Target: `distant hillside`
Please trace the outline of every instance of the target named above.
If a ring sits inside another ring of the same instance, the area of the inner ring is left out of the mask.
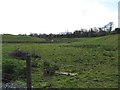
[[[105,44],[109,45],[107,44],[111,45],[115,44],[113,45],[118,45],[118,39],[119,41],[118,36],[119,38],[120,34],[116,34],[112,35],[104,36],[99,37],[87,38],[80,38],[79,41],[72,43],[73,44],[102,44],[100,45]]]
[[[27,43],[32,42],[42,42],[46,40],[42,38],[33,37],[29,36],[25,36],[11,35],[2,35],[2,42],[5,43],[3,42],[10,43],[15,43],[13,42],[20,43],[24,43],[29,42]]]
[[[89,37],[85,38],[54,38],[53,40],[54,42],[63,43],[77,44],[79,45],[80,44],[112,44],[110,45],[114,44],[117,45],[118,43],[118,36],[120,36],[120,34],[116,34],[112,35],[105,36],[95,37],[91,37],[87,38]]]
[[[3,42],[10,43],[44,43],[42,42],[46,43],[44,42],[48,43],[50,42],[51,43],[66,43],[75,44],[73,45],[78,44],[78,45],[81,44],[109,44],[113,45],[111,44],[118,45],[118,39],[119,41],[118,36],[120,36],[120,34],[113,34],[115,35],[110,35],[106,36],[96,37],[82,38],[54,38],[50,40],[49,40],[42,38],[33,37],[29,36],[25,36],[11,35],[2,35],[2,42],[5,43]]]

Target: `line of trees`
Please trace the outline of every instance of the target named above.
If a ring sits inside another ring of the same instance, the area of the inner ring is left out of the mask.
[[[72,33],[73,32],[68,32],[60,34],[51,34],[53,33],[49,34],[44,34],[30,33],[28,36],[37,37],[42,38],[46,38],[50,39],[55,38],[75,38],[88,37],[92,37],[103,36],[113,34],[120,34],[120,28],[114,28],[116,29],[112,31],[108,30],[105,30],[101,28],[91,28],[88,30],[86,29],[76,30]],[[24,34],[20,34],[18,35],[26,36],[28,35]]]

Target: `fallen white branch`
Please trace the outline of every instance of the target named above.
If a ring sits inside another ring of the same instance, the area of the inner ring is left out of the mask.
[[[67,75],[74,76],[79,75],[77,73],[73,73],[63,72],[55,72],[56,74]]]

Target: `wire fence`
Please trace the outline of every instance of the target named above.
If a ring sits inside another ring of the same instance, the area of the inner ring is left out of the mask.
[[[2,81],[7,81],[7,83],[3,82],[2,83],[1,85],[3,86],[0,86],[0,90],[11,90],[9,89],[16,90],[27,90],[27,89],[26,85],[14,82],[13,82],[9,79],[7,77],[5,78],[1,78]],[[13,74],[1,73],[8,76],[15,76]]]
[[[27,90],[27,87],[24,85],[12,82],[8,82],[10,83],[4,83],[6,84],[2,83],[2,87],[1,85],[0,90],[11,90],[9,89],[16,90]]]

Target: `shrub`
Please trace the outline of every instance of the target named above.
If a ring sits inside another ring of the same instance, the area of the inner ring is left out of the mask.
[[[14,51],[10,53],[10,57],[11,56],[17,59],[27,60],[31,58],[30,57],[28,53],[28,52],[17,49],[15,50]]]
[[[20,61],[23,60],[30,60],[32,58],[36,58],[34,59],[38,58],[42,58],[35,53],[33,53],[31,54],[26,51],[23,51],[19,49],[17,49],[15,50],[9,54],[11,56],[15,58],[16,58],[16,59],[4,58],[2,66],[4,66],[2,68],[3,70],[1,71],[3,71],[2,75],[3,73],[2,78],[3,82],[6,83],[17,80],[18,79],[25,79],[26,77],[26,66],[24,65],[26,65],[24,61]],[[35,67],[37,67],[37,62],[35,61],[34,60],[32,66]],[[18,59],[22,59],[20,60],[16,60]]]
[[[32,52],[31,57],[37,59],[41,59],[41,56],[38,55],[34,52]]]
[[[32,61],[32,67],[38,67],[38,62],[36,61]]]
[[[56,70],[59,70],[59,67],[57,65],[53,65],[47,62],[43,62],[44,69],[43,67],[44,72],[44,76],[50,76],[54,75]]]
[[[2,66],[2,80],[5,84],[6,83],[16,80],[18,80],[16,79],[23,77],[21,78],[25,78],[26,73],[24,65],[25,65],[24,62],[16,60],[17,59],[4,59],[2,63],[3,63]]]
[[[17,59],[28,60],[32,58],[37,59],[41,59],[41,57],[34,52],[33,51],[31,55],[29,52],[18,49],[14,50],[14,51],[10,53],[10,57],[11,56]]]
[[[6,83],[11,81],[11,80],[15,78],[15,74],[14,76],[15,70],[15,64],[11,62],[5,61],[4,63],[3,61],[2,70],[2,81]]]

